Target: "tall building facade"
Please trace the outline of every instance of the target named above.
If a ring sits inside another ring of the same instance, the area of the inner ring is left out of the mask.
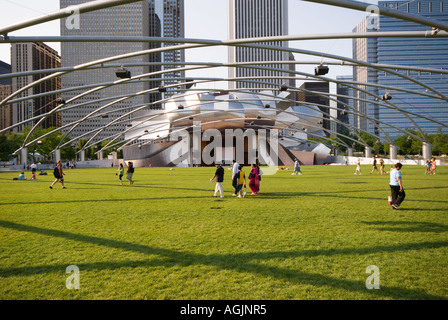
[[[144,1],[113,7],[83,14],[79,18],[79,28],[68,28],[65,18],[61,20],[61,35],[66,36],[88,35],[95,36],[170,37],[184,37],[184,0],[146,0]],[[146,76],[128,84],[109,87],[77,99],[73,104],[84,104],[80,107],[68,109],[62,113],[62,125],[76,122],[95,110],[115,100],[111,99],[106,101],[97,102],[101,99],[122,97],[146,90],[178,82],[173,78],[183,77],[183,72],[174,72],[163,76],[159,74]],[[61,44],[62,67],[73,66],[109,57],[161,47],[161,43],[123,42],[65,42]],[[168,89],[165,93],[157,91],[124,100],[104,109],[104,112],[113,112],[107,117],[98,117],[82,123],[70,134],[74,137],[84,135],[90,131],[103,126],[133,109],[144,105],[148,105],[147,109],[161,109],[162,105],[158,101],[177,93]],[[109,63],[117,66],[129,64],[135,65],[125,67],[134,76],[157,72],[165,69],[160,63],[174,63],[165,68],[170,69],[174,68],[176,63],[184,61],[184,51],[177,50],[163,53],[156,53],[119,60]],[[86,91],[83,87],[98,84],[109,83],[120,79],[115,75],[116,68],[104,68],[95,70],[70,73],[62,77],[62,88],[80,88],[64,94],[64,99],[68,100]],[[123,131],[128,123],[121,122],[121,124],[111,126],[95,139],[103,139]],[[64,8],[88,2],[87,0],[60,0],[60,7]],[[127,120],[132,121],[132,116],[128,116]],[[163,77],[168,80],[159,80]]]
[[[399,65],[437,69],[445,68],[448,64],[448,39],[442,38],[402,38],[396,39],[380,38],[378,39],[355,39],[353,47],[355,59],[374,63]],[[389,101],[402,110],[418,113],[448,125],[448,105],[446,101],[393,90],[395,88],[414,90],[425,93],[426,89],[413,82],[389,73],[360,67],[354,67],[353,80],[388,86],[390,90],[364,87],[360,87],[380,97],[387,93],[393,98]],[[420,0],[418,1],[379,1],[377,6],[390,8],[426,17],[446,23],[448,22],[448,0]],[[355,103],[359,111],[377,120],[392,123],[400,129],[416,128],[414,124],[401,113],[389,108],[372,104],[373,98],[364,93],[356,92],[356,97],[368,100],[367,102],[359,101]],[[448,75],[435,72],[428,72],[401,70],[396,70],[403,75],[423,83],[443,94],[448,97]],[[379,16],[379,29],[371,31],[431,31],[429,27],[389,17]],[[441,125],[413,116],[412,118],[423,131],[428,134],[435,133]],[[376,135],[383,135],[373,123],[359,117],[355,123],[360,128]],[[393,138],[404,133],[390,127],[378,124],[383,130]],[[354,32],[368,31],[366,25],[366,18],[354,30]],[[447,132],[446,128],[442,127],[443,132]]]
[[[12,110],[11,105],[5,105],[0,107],[0,130],[8,127],[12,125]],[[11,78],[2,78],[0,81],[0,102],[11,94]],[[11,73],[11,65],[0,60],[0,75]]]
[[[22,72],[46,69],[60,68],[61,64],[61,59],[57,51],[43,43],[13,43],[11,46],[11,69],[12,73]],[[26,120],[49,112],[58,105],[59,94],[53,94],[18,102],[12,104],[12,125]],[[41,83],[16,96],[18,98],[50,92],[61,89],[61,79],[57,77]],[[37,80],[45,76],[44,73],[39,75],[30,75],[12,78],[11,89],[12,93]],[[44,120],[41,124],[43,128],[57,127],[61,127],[61,119],[60,114],[55,113]],[[13,131],[21,131],[24,125],[30,126],[35,124],[34,120],[23,125],[15,127]]]
[[[229,28],[229,40],[260,37],[280,36],[288,34],[288,0],[228,0]],[[290,56],[288,52],[263,49],[229,46],[229,63],[247,62],[268,61],[289,61]],[[262,81],[261,77],[279,77],[288,76],[289,74],[285,72],[237,67],[231,67],[229,70],[229,78],[249,77],[258,79]],[[237,81],[231,81],[229,84],[229,89],[240,88],[269,88],[268,84],[259,84],[251,82]],[[289,70],[288,65],[271,64],[266,67]],[[276,79],[263,81],[277,84],[288,83],[288,80]],[[266,43],[271,45],[288,47],[288,43],[277,41]]]
[[[341,81],[341,83],[337,83],[336,89],[338,102],[337,105],[337,119],[345,124],[353,125],[354,121],[354,116],[353,112],[354,106],[354,101],[349,97],[353,97],[353,89],[343,84],[344,81],[353,81],[353,76],[349,76],[337,76],[335,80]],[[342,130],[347,130],[347,128],[339,123],[336,125],[336,129],[339,133]]]
[[[323,121],[322,126],[324,129],[331,130],[331,123],[329,115],[330,113],[330,101],[328,97],[330,91],[329,82],[321,81],[311,81],[309,82],[304,82],[300,87],[300,89],[305,89],[298,92],[298,96],[297,100],[300,102],[318,104],[319,111],[323,112],[322,117]],[[318,94],[320,93],[326,94],[324,95],[326,96]]]

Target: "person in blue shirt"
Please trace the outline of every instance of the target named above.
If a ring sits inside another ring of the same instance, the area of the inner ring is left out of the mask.
[[[292,175],[298,175],[296,174],[302,175],[302,173],[300,169],[300,164],[298,159],[296,158],[293,160],[295,161],[294,164],[294,173],[293,171]]]
[[[405,192],[403,186],[401,171],[402,165],[401,163],[396,163],[394,167],[395,168],[390,171],[390,177],[391,199],[392,197],[391,205],[393,209],[398,210],[398,208],[401,204],[405,198]]]
[[[21,173],[18,178],[18,180],[27,180],[25,177],[24,172],[21,172]]]

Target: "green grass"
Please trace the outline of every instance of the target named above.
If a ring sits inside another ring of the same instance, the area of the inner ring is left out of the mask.
[[[12,181],[18,172],[0,173],[0,299],[257,299],[448,299],[448,167],[439,166],[437,175],[425,177],[423,167],[405,166],[402,171],[407,196],[399,211],[392,210],[387,203],[389,176],[369,175],[370,166],[363,166],[363,176],[353,176],[355,166],[303,166],[303,176],[291,176],[292,169],[262,178],[261,194],[243,199],[231,197],[230,172],[226,169],[224,186],[227,196],[223,199],[211,198],[215,184],[209,182],[215,168],[137,168],[134,176],[136,184],[120,186],[114,169],[84,169],[66,170],[66,190],[57,183],[52,191],[48,187],[53,179],[49,169],[49,176],[38,176],[38,181]],[[376,265],[380,270],[380,290],[366,290],[366,267]],[[65,271],[70,264],[80,268],[80,290],[68,290],[65,285],[68,275]]]

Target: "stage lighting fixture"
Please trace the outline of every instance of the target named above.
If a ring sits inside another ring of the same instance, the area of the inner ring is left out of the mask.
[[[329,68],[328,66],[320,65],[315,68],[315,75],[324,75],[328,73],[329,72]]]
[[[131,78],[131,72],[128,70],[122,67],[116,70],[116,76],[119,78]]]
[[[382,96],[382,100],[384,101],[385,100],[391,100],[392,98],[392,96],[388,93],[386,93],[386,94]]]

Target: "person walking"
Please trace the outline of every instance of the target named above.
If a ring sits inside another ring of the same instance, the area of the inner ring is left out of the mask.
[[[252,195],[254,195],[258,194],[259,190],[259,172],[257,167],[256,164],[252,164],[251,166],[251,170],[249,174],[249,187],[252,192]]]
[[[237,196],[238,190],[238,182],[236,176],[238,172],[239,164],[235,161],[237,160],[233,160],[232,163],[233,164],[232,171],[232,185],[234,188],[234,194],[231,196]]]
[[[120,163],[119,167],[117,171],[119,171],[115,174],[118,174],[121,186],[122,184],[123,186],[122,178],[124,174],[124,170],[123,163]]]
[[[295,161],[294,164],[294,173],[293,171],[292,175],[298,175],[296,174],[302,175],[302,173],[300,169],[300,164],[298,159],[296,158],[293,160]]]
[[[238,187],[237,186],[238,192],[237,190],[238,196],[238,198],[241,198],[246,196],[246,192],[243,189],[243,187],[246,188],[246,179],[245,174],[242,170],[243,166],[239,166],[238,169],[237,177],[237,181]]]
[[[33,174],[35,173],[37,169],[37,165],[33,162],[31,165],[31,170]]]
[[[377,167],[377,163],[376,156],[373,156],[373,165],[372,170],[370,174],[371,174],[376,170],[378,174],[379,172]]]
[[[429,158],[426,162],[426,166],[425,175],[428,174],[432,173],[431,172],[431,166],[432,164],[430,159]]]
[[[216,177],[215,194],[211,197],[217,197],[217,193],[219,192],[220,194],[220,198],[224,198],[224,192],[222,182],[223,184],[224,176],[224,169],[221,164],[217,163],[216,166],[216,170],[214,175],[210,181],[211,182],[213,182]]]
[[[434,175],[436,174],[436,161],[434,157],[431,160],[431,162],[430,173]]]
[[[134,169],[133,162],[128,162],[127,174],[127,178],[132,186],[133,182],[134,184],[134,181],[132,179],[134,173]]]
[[[360,175],[362,174],[361,169],[360,163],[360,159],[358,159],[357,164],[355,171],[356,172],[353,174],[357,175],[358,171]]]
[[[261,182],[263,173],[262,169],[260,168],[260,164],[258,160],[256,162],[256,167],[258,171],[258,177],[259,181],[258,190],[257,194],[260,193],[261,186]]]
[[[391,200],[391,205],[393,209],[398,210],[398,208],[401,204],[405,198],[406,195],[403,186],[403,184],[401,172],[402,164],[398,162],[390,172],[390,178]]]
[[[380,162],[380,174],[383,175],[385,174],[384,169],[384,161],[381,157]]]
[[[65,175],[63,172],[62,165],[62,161],[60,160],[58,160],[57,164],[53,172],[54,176],[57,179],[48,187],[51,189],[53,189],[54,184],[58,182],[59,182],[62,184],[62,188],[65,189],[64,180],[63,176]]]

